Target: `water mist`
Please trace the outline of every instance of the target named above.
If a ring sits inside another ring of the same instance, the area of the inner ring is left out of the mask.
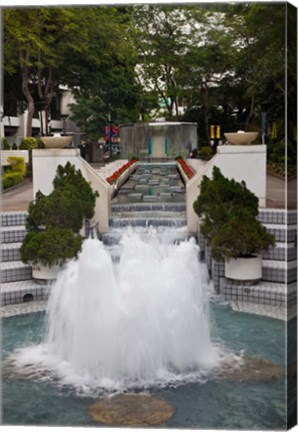
[[[120,261],[114,264],[104,244],[96,239],[86,239],[78,260],[70,262],[65,270],[60,274],[51,294],[48,306],[48,330],[44,343],[40,346],[39,360],[57,373],[63,381],[71,384],[111,389],[120,389],[185,381],[188,376],[202,375],[218,364],[220,357],[220,349],[211,341],[209,324],[207,292],[202,282],[201,268],[197,258],[198,248],[193,239],[184,241],[177,244],[170,243],[162,236],[153,230],[144,238],[138,233],[129,230],[123,235],[120,245]]]

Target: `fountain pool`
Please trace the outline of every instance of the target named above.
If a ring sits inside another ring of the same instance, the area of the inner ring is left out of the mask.
[[[2,423],[17,425],[46,425],[91,426],[96,424],[89,414],[88,408],[97,398],[108,394],[145,392],[170,403],[175,409],[174,415],[166,422],[166,427],[185,428],[237,429],[284,429],[286,416],[285,381],[283,376],[265,382],[244,376],[235,380],[228,375],[217,373],[226,364],[226,370],[241,364],[242,356],[255,357],[284,366],[285,324],[276,320],[233,312],[228,305],[219,301],[213,296],[204,265],[195,258],[199,250],[193,240],[182,241],[177,244],[169,243],[154,231],[144,239],[140,234],[128,230],[120,242],[120,259],[114,264],[107,249],[99,240],[86,240],[79,260],[71,263],[60,276],[52,292],[47,313],[38,313],[3,319],[2,326]]]

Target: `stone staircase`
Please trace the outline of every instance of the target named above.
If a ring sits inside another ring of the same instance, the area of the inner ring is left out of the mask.
[[[32,300],[39,301],[46,300],[49,295],[50,286],[39,283],[32,279],[32,267],[23,263],[20,258],[20,249],[21,243],[26,233],[25,225],[27,214],[26,212],[6,212],[1,214],[1,306],[26,302]]]
[[[223,296],[225,300],[230,302],[234,310],[256,313],[282,319],[289,319],[296,315],[297,262],[296,235],[297,214],[296,211],[288,211],[277,209],[261,209],[259,215],[259,219],[268,230],[275,235],[276,241],[276,246],[270,249],[263,255],[262,266],[262,279],[257,285],[250,285],[243,283],[229,280],[224,277],[224,262],[216,262],[211,258],[209,249],[204,243],[204,239],[199,237],[199,243],[204,253],[209,272],[213,280],[216,292]]]

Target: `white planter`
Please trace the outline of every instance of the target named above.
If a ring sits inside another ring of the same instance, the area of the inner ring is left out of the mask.
[[[57,265],[55,265],[51,267],[46,266],[42,264],[39,263],[32,266],[32,276],[34,279],[51,280],[56,279],[58,274],[61,269],[61,266]]]
[[[261,256],[250,256],[252,257],[238,258],[234,259],[234,258],[229,259],[229,261],[225,260],[225,277],[231,279],[242,281],[250,281],[257,280],[261,279],[262,275],[262,260]]]

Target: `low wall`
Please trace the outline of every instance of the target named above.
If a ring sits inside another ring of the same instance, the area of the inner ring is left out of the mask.
[[[39,190],[46,195],[50,194],[53,189],[53,180],[55,176],[58,165],[65,165],[68,161],[81,171],[86,180],[90,182],[93,189],[98,191],[100,195],[96,200],[95,213],[93,218],[93,222],[97,222],[100,233],[104,233],[107,232],[109,228],[109,217],[111,209],[111,200],[110,187],[109,183],[88,164],[84,159],[80,157],[80,153],[78,149],[42,149],[40,150],[33,150],[32,162],[33,168],[33,196],[35,197],[36,192]]]

